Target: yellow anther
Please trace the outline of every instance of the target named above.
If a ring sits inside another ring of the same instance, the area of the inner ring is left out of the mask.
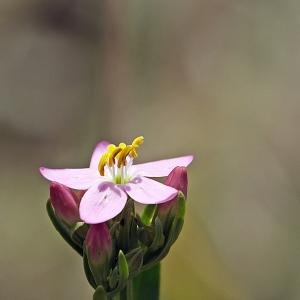
[[[120,143],[119,146],[122,150],[123,149],[126,147],[126,144],[124,143]]]
[[[118,168],[120,168],[122,166],[126,165],[126,158],[133,148],[132,145],[129,145],[127,146],[123,149],[122,150],[119,154],[118,157]]]
[[[130,155],[134,158],[136,158],[138,155],[136,149],[137,148],[133,148],[130,152]]]
[[[144,137],[142,136],[138,136],[140,137],[135,138],[132,143],[131,145],[126,145],[125,143],[121,143],[117,146],[113,144],[108,145],[106,153],[103,154],[100,160],[98,167],[99,172],[101,176],[104,176],[105,172],[105,168],[106,164],[109,167],[114,167],[117,159],[117,167],[119,168],[126,165],[127,162],[126,159],[129,154],[132,158],[136,158],[138,156],[137,149],[144,141]]]
[[[118,154],[122,151],[122,148],[118,147],[116,147],[110,154],[109,156],[108,163],[110,167],[114,165],[115,163],[115,159]]]
[[[111,152],[110,153],[115,150],[116,146],[117,145],[111,144],[110,143],[107,147],[107,152]]]
[[[109,152],[108,152],[104,154],[103,154],[100,160],[98,167],[99,172],[101,176],[104,176],[104,168],[107,163],[109,156]]]
[[[134,147],[139,147],[142,143],[143,145],[144,139],[144,137],[142,136],[138,136],[140,137],[135,138],[132,143],[133,148]]]

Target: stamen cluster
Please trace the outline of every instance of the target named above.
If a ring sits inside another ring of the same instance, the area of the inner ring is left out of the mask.
[[[138,157],[137,149],[144,141],[144,136],[140,136],[135,138],[130,145],[126,145],[125,143],[121,143],[117,146],[113,144],[107,145],[107,150],[102,156],[99,163],[98,168],[100,175],[103,176],[105,175],[105,166],[107,166],[109,171],[113,178],[117,183],[121,183],[126,175],[127,170],[122,168],[127,166],[127,167],[131,165],[134,158]]]

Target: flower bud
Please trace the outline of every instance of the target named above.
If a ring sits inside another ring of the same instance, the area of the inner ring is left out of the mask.
[[[186,198],[187,194],[188,181],[187,172],[187,168],[185,167],[175,167],[170,173],[166,179],[164,183],[164,184],[172,187],[182,192],[185,196]],[[174,202],[176,202],[177,196],[176,196],[171,200],[166,202],[159,205],[159,211],[162,213],[167,212],[171,209],[170,208],[174,206]]]
[[[78,200],[75,194],[67,187],[61,184],[52,181],[50,188],[50,200],[53,207],[57,216],[70,226],[80,221],[78,204]]]
[[[109,229],[106,223],[100,223],[98,224],[90,225],[85,240],[86,252],[88,259],[90,268],[97,284],[103,283],[106,279],[109,268],[113,250],[112,240]]]
[[[175,216],[179,211],[178,203],[177,198],[177,194],[174,198],[167,202],[158,205],[158,216],[161,221],[163,225],[165,235],[168,234],[172,223]],[[166,179],[164,184],[172,187],[182,192],[186,198],[187,195],[187,189],[188,185],[187,168],[185,167],[175,167],[170,173]]]

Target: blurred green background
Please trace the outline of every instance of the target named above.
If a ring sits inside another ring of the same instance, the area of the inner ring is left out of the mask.
[[[48,185],[38,174],[38,166],[61,167],[87,166],[93,146],[101,139],[129,142],[135,136],[143,134],[146,138],[139,158],[145,161],[193,153],[196,157],[189,171],[190,184],[186,223],[180,239],[163,263],[162,300],[196,299],[215,300],[300,300],[300,243],[299,142],[300,108],[299,102],[300,82],[300,1],[216,0],[159,1],[75,0],[2,0],[0,4],[0,202],[0,236],[0,300],[91,299],[92,291],[84,277],[81,260],[56,233],[46,215],[45,206],[48,195]]]

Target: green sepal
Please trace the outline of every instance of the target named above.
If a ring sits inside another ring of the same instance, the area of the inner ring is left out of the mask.
[[[119,221],[115,221],[115,223],[113,223],[110,227],[110,233],[112,237],[113,240],[117,240],[117,239],[119,235],[120,227],[120,223]]]
[[[128,199],[127,203],[124,209],[119,217],[118,216],[119,225],[115,230],[117,234],[115,235],[117,238],[117,244],[118,248],[124,250],[122,251],[127,252],[137,247],[138,245],[137,226],[137,222],[135,218],[135,211],[134,204],[132,199]]]
[[[177,215],[179,219],[180,218],[184,219],[186,208],[186,202],[185,195],[180,191],[178,194],[178,198],[177,202],[178,206],[178,211]]]
[[[112,289],[111,293],[114,294],[119,291],[123,289],[126,284],[129,277],[129,268],[126,257],[121,249],[118,254],[118,258],[117,265],[114,269],[110,271],[108,278],[108,282],[111,289]]]
[[[87,257],[89,268],[96,283],[96,285],[104,285],[106,288],[107,282],[107,277],[109,272],[108,267],[109,262],[107,260],[105,263],[101,264],[93,264],[88,254],[87,252]]]
[[[124,251],[120,250],[118,256],[118,266],[120,278],[120,282],[124,282],[128,279],[129,275],[129,269],[126,257],[123,252]]]
[[[163,246],[165,239],[163,232],[163,227],[161,222],[159,218],[157,217],[156,216],[155,223],[155,233],[153,241],[150,247],[149,248],[149,252],[153,252],[157,250],[158,249]]]
[[[145,252],[146,252],[146,248],[143,248],[139,247],[132,250],[128,253],[126,254],[126,258],[128,265],[130,274],[139,272],[143,264],[143,260]]]
[[[143,227],[139,227],[138,230],[137,235],[138,233],[138,238],[142,244],[143,244],[149,248],[152,243],[154,238],[155,232],[154,228],[152,227],[143,225]]]
[[[181,231],[183,226],[185,213],[185,209],[186,203],[184,194],[181,192],[179,192],[177,201],[176,206],[176,214],[174,220],[173,220],[169,235],[170,243],[173,244],[177,239]]]
[[[178,192],[177,198],[173,205],[169,208],[169,211],[165,214],[166,213],[160,214],[162,213],[158,212],[158,215],[163,225],[163,229],[165,236],[169,235],[170,230],[175,216],[179,217],[184,218],[185,210],[185,198],[184,194],[180,191]]]
[[[103,287],[103,285],[102,287],[101,285],[97,287],[95,291],[93,296],[93,300],[107,300],[107,296],[105,291]]]
[[[177,207],[175,216],[173,216],[173,218],[170,229],[168,235],[165,236],[165,242],[163,246],[159,249],[153,253],[151,253],[145,257],[146,263],[143,267],[142,270],[147,270],[153,266],[155,264],[163,259],[168,253],[171,247],[177,239],[182,229],[184,223],[185,207],[185,203],[186,203],[184,195],[180,192],[178,198],[177,203]]]
[[[83,246],[83,245],[87,231],[88,231],[88,225],[82,222],[77,222],[73,228],[71,230],[71,236],[72,240],[82,248]]]
[[[95,289],[97,286],[97,285],[93,277],[93,275],[90,268],[87,256],[85,251],[84,250],[83,257],[83,261],[84,271],[87,279],[90,285]]]
[[[148,226],[151,225],[152,222],[156,214],[157,210],[157,205],[155,204],[150,204],[145,207],[145,208],[142,215],[141,220],[143,223],[143,224]]]
[[[108,277],[108,281],[110,289],[114,290],[117,287],[119,280],[120,277],[119,272],[117,267],[116,266],[113,270],[111,269]]]
[[[82,256],[83,254],[83,248],[73,241],[71,237],[71,232],[70,228],[59,219],[56,215],[53,208],[51,203],[50,200],[48,200],[46,206],[47,212],[50,219],[55,228],[60,234],[65,241],[79,254]]]

